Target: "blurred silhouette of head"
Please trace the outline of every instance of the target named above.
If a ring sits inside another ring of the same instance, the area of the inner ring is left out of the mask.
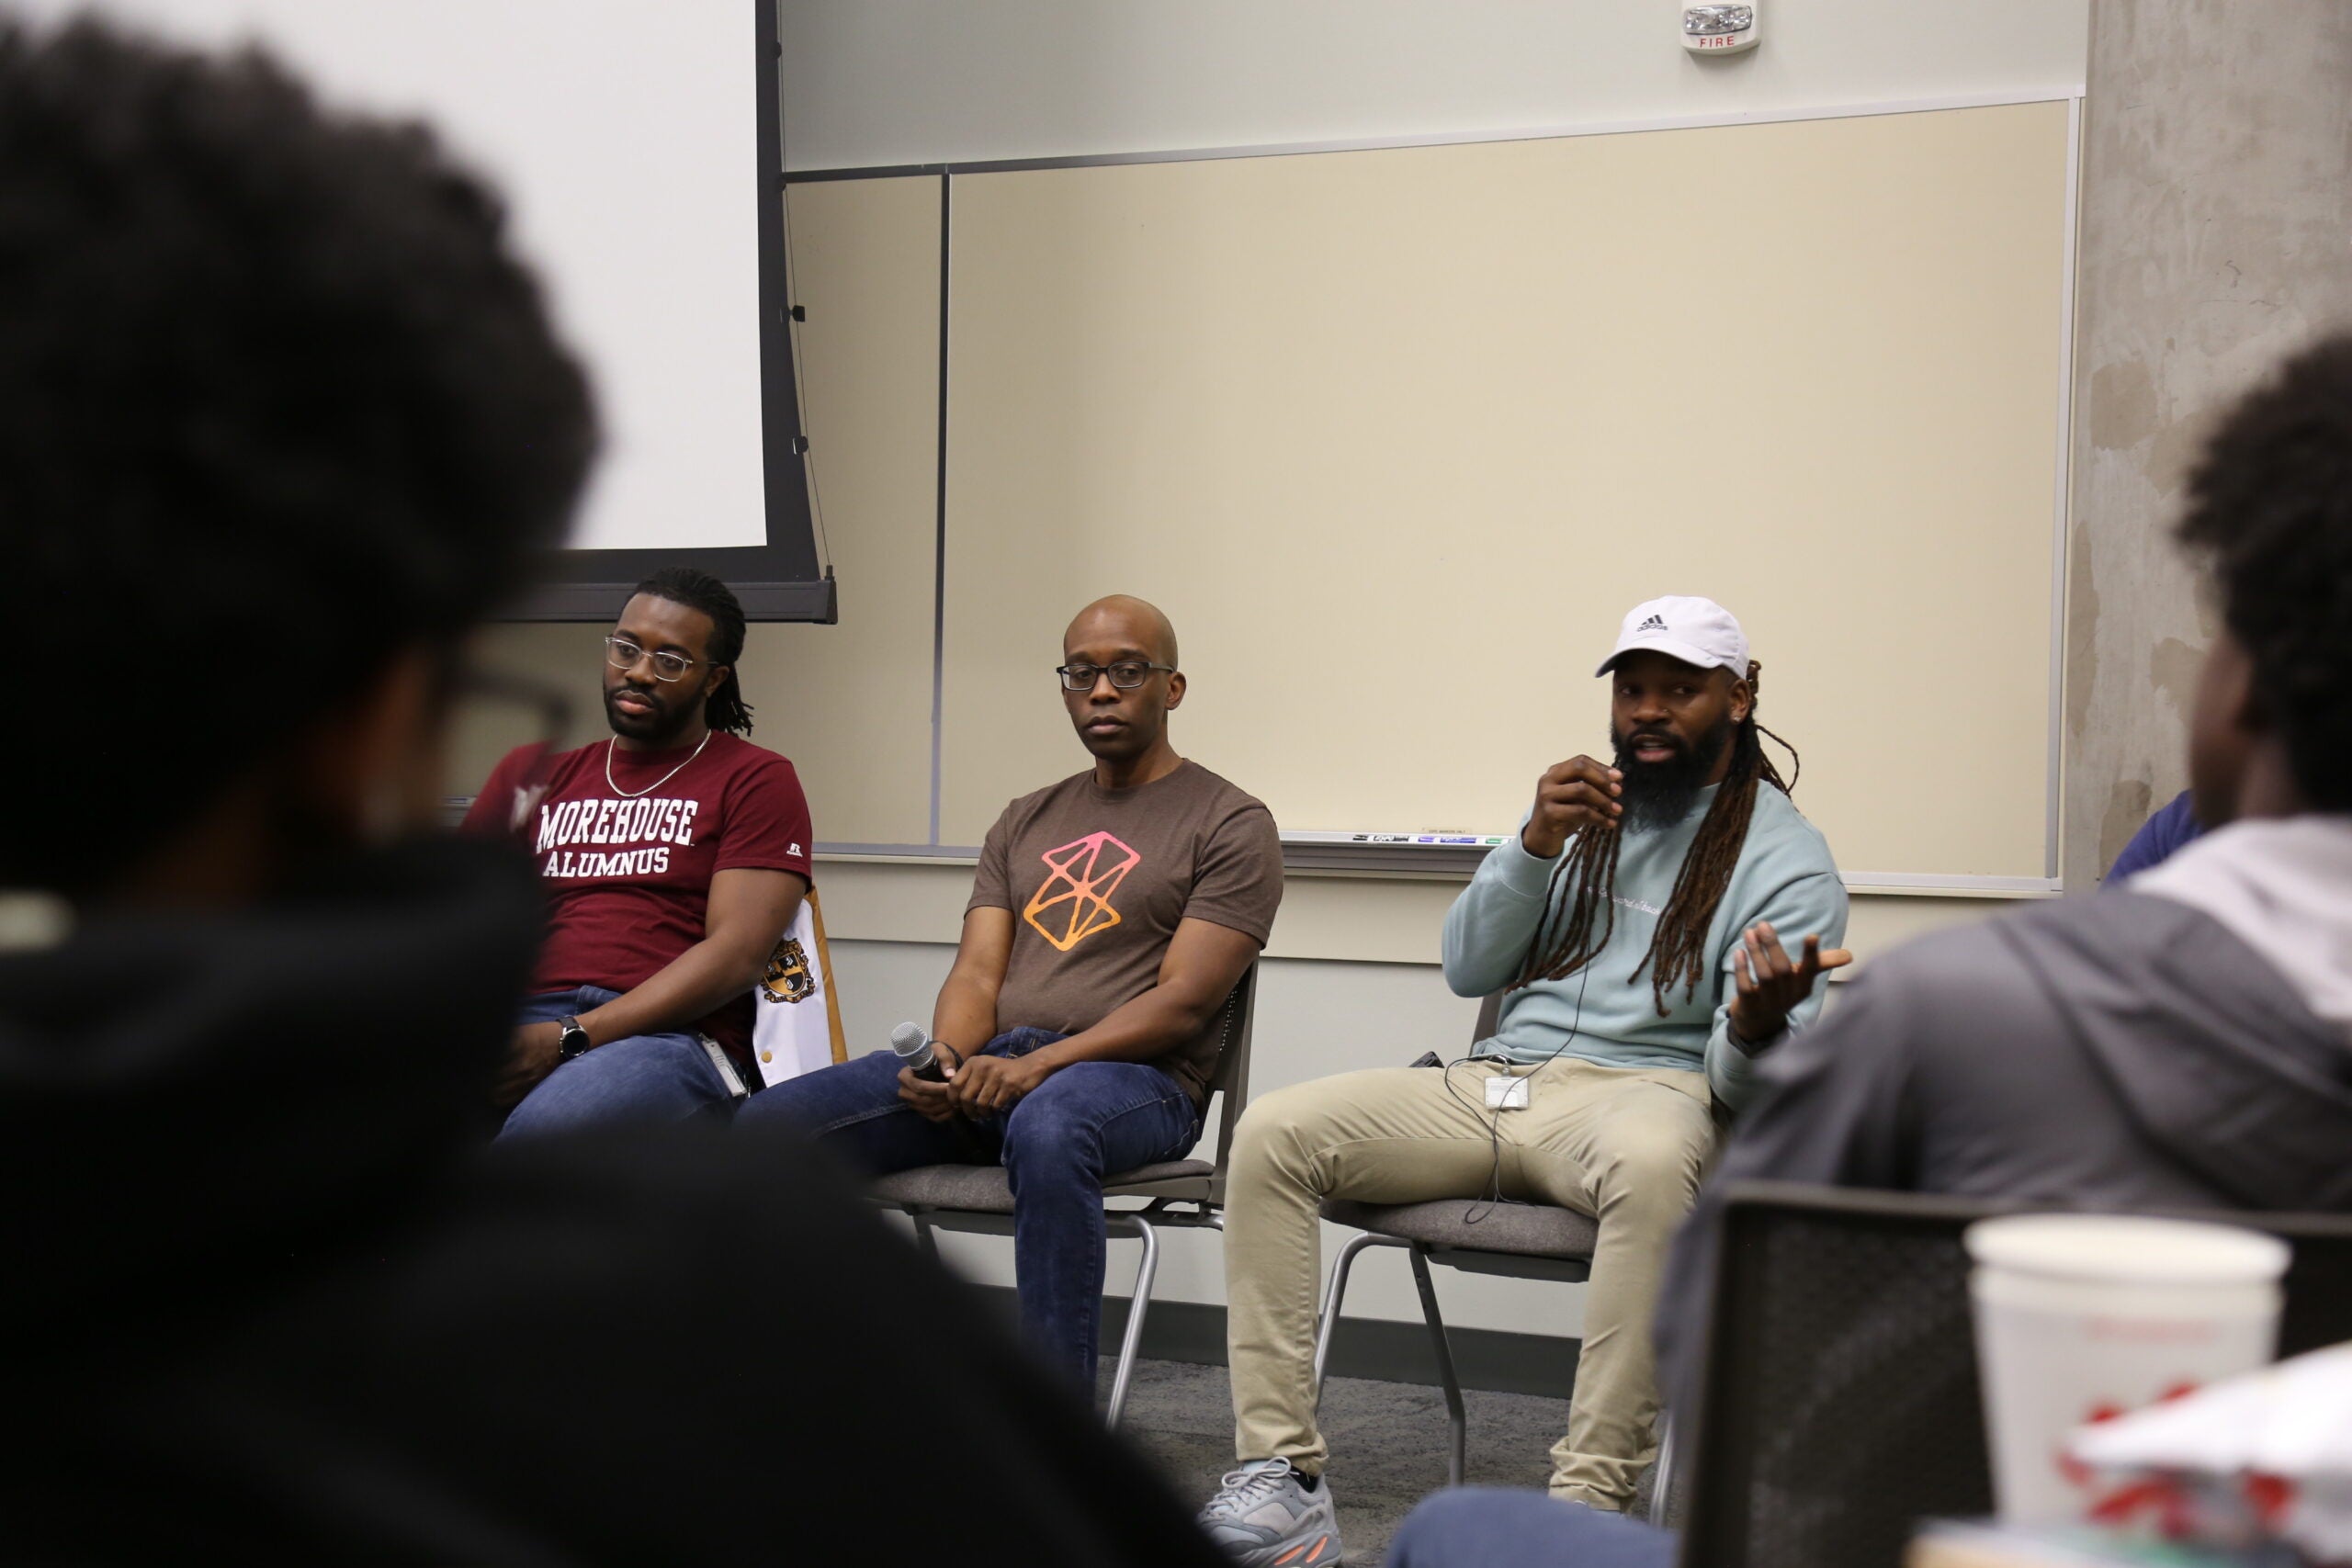
[[[83,20],[49,32],[0,22],[0,502],[14,558],[0,578],[0,626],[51,699],[16,710],[0,885],[47,888],[81,900],[213,901],[259,892],[323,850],[386,832],[429,808],[449,677],[466,632],[520,585],[531,553],[561,536],[597,446],[592,395],[581,367],[555,336],[537,282],[508,249],[500,201],[420,127],[334,111],[260,51],[205,55]]]

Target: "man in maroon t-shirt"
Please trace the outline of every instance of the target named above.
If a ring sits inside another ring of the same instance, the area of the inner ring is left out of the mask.
[[[700,1037],[714,1039],[740,1066],[749,1064],[752,987],[810,886],[811,826],[792,763],[741,738],[752,728],[733,669],[744,638],[743,613],[730,591],[716,578],[691,569],[670,569],[639,584],[608,638],[604,697],[613,738],[553,758],[523,747],[499,762],[465,820],[469,830],[514,835],[536,853],[549,901],[548,937],[499,1089],[506,1136],[628,1120],[680,1120],[730,1099],[730,1089]]]

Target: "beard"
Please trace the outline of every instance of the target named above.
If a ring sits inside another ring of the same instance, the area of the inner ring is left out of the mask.
[[[693,714],[693,707],[675,705],[663,694],[638,691],[634,693],[652,705],[652,712],[643,715],[626,713],[614,705],[616,690],[607,690],[603,696],[609,727],[614,733],[652,750],[662,750],[684,732]]]
[[[1735,722],[1727,716],[1691,745],[1668,729],[1646,729],[1611,734],[1615,748],[1614,766],[1622,773],[1623,830],[1631,831],[1655,830],[1677,825],[1688,816],[1732,739]],[[1637,743],[1671,746],[1675,754],[1664,761],[1645,763],[1633,754]]]

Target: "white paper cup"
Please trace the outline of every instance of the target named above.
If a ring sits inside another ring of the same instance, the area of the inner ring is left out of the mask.
[[[2275,1237],[2222,1225],[2132,1216],[2054,1214],[2004,1217],[1977,1223],[1963,1236],[1973,1261],[1971,1291],[1996,1501],[2006,1524],[2043,1525],[2079,1520],[2089,1499],[2063,1450],[2072,1429],[2262,1366],[2273,1359],[2288,1246]]]

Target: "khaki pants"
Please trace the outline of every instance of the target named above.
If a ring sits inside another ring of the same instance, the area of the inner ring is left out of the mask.
[[[1286,1457],[1306,1473],[1320,1473],[1328,1450],[1316,1426],[1312,1363],[1320,1269],[1317,1203],[1330,1196],[1386,1204],[1481,1196],[1487,1190],[1495,1160],[1484,1082],[1506,1069],[1479,1061],[1452,1067],[1374,1069],[1295,1085],[1252,1102],[1237,1129],[1228,1179],[1225,1227],[1230,1364],[1239,1459]],[[1654,1456],[1657,1401],[1650,1325],[1668,1238],[1690,1204],[1714,1138],[1706,1078],[1694,1071],[1606,1067],[1563,1056],[1534,1074],[1529,1107],[1500,1113],[1500,1186],[1504,1197],[1561,1205],[1596,1217],[1598,1233],[1567,1433],[1553,1450],[1555,1495],[1620,1512],[1631,1503],[1637,1475]]]

